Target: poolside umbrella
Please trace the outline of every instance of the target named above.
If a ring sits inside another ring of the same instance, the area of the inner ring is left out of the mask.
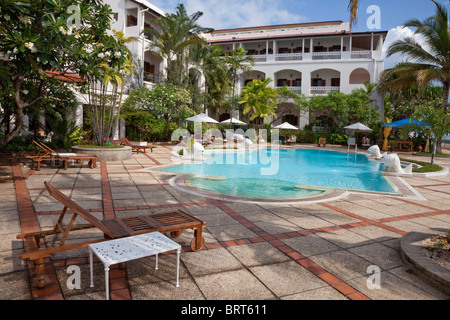
[[[402,120],[401,120],[386,124],[385,124],[380,127],[384,128],[387,127],[394,128],[398,128],[409,125],[422,126],[429,127],[430,125],[430,124],[417,120],[407,118]]]
[[[296,127],[287,122],[283,123],[273,128],[276,128],[274,129],[289,130],[298,130],[300,129]],[[284,143],[283,141],[286,141],[284,140],[280,140]]]
[[[203,113],[201,113],[197,115],[186,119],[188,121],[197,122],[199,122],[204,123],[202,122],[209,123],[217,123],[219,122]]]
[[[232,124],[237,125],[246,125],[246,123],[239,120],[235,118],[230,118],[232,119],[225,120],[219,123],[219,124],[224,125],[228,125]]]
[[[380,127],[384,128],[384,138],[385,138],[383,146],[383,151],[387,151],[388,149],[388,137],[393,128],[400,128],[404,126],[412,125],[419,126],[430,127],[430,124],[417,120],[409,118],[407,118],[401,120],[386,124],[385,124]],[[427,141],[428,145],[429,141]]]
[[[361,123],[357,122],[359,123],[356,123],[352,125],[345,127],[343,128],[346,129],[355,130],[368,131],[372,131],[372,129],[370,129],[370,128],[366,126]]]
[[[298,130],[300,129],[296,127],[287,122],[284,123],[273,128],[277,129],[294,130]]]
[[[373,131],[373,130],[363,124],[358,122],[359,123],[356,123],[346,127],[343,128],[345,129],[353,130],[368,131]],[[357,147],[356,138],[355,136],[355,152],[357,151]],[[349,147],[350,149],[350,145],[349,143]],[[356,132],[355,135],[356,137]]]

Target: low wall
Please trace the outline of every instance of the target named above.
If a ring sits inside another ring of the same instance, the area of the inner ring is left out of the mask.
[[[74,146],[72,148],[72,152],[80,154],[93,155],[97,156],[99,161],[123,161],[131,159],[132,155],[132,148],[125,146],[122,148],[107,149],[101,148],[85,148]]]

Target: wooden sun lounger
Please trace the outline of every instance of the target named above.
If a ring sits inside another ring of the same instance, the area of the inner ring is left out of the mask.
[[[92,156],[81,154],[71,154],[67,156],[63,156],[50,148],[44,144],[39,143],[35,141],[32,141],[41,148],[40,155],[39,153],[35,156],[28,156],[27,158],[31,159],[33,163],[36,163],[36,170],[40,170],[41,163],[45,161],[62,161],[64,170],[66,170],[68,166],[68,161],[75,161],[78,163],[82,163],[84,160],[89,161],[89,166],[96,169],[97,165],[98,156]]]
[[[194,229],[194,237],[191,243],[191,249],[198,252],[202,247],[204,243],[202,232],[206,224],[202,221],[181,210],[131,217],[105,220],[101,221],[96,218],[72,200],[66,196],[47,182],[44,182],[45,186],[51,196],[64,205],[63,209],[56,224],[52,230],[42,231],[31,233],[19,234],[16,239],[24,239],[26,246],[26,251],[18,256],[21,259],[29,259],[35,263],[37,278],[37,287],[42,288],[46,286],[45,276],[45,260],[55,253],[63,252],[88,247],[89,244],[152,232],[170,233],[173,238],[178,238],[185,229]],[[104,238],[77,243],[65,244],[70,232],[82,230],[90,228],[96,228],[104,233]],[[42,240],[49,236],[58,236],[62,235],[60,242],[56,246],[44,248],[40,246]],[[74,214],[66,227],[62,225],[63,219],[69,208]],[[90,225],[74,226],[75,221],[78,216],[87,221]]]
[[[138,154],[140,150],[143,150],[144,153],[146,153],[146,150],[149,149],[153,152],[153,149],[157,147],[156,146],[150,145],[145,146],[141,146],[133,144],[126,138],[119,138],[119,139],[123,144],[124,145],[132,148],[132,150],[137,152]]]

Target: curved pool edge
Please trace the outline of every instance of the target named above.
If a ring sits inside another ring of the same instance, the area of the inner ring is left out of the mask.
[[[178,190],[196,196],[221,201],[246,203],[266,205],[276,205],[283,204],[290,205],[322,203],[346,199],[349,195],[383,196],[401,198],[409,200],[428,200],[423,196],[400,176],[389,176],[383,175],[383,178],[394,188],[395,193],[382,192],[378,191],[371,191],[348,189],[344,189],[315,186],[308,186],[312,189],[326,188],[332,191],[325,194],[306,197],[305,198],[283,199],[262,199],[239,197],[215,193],[202,190],[190,186],[185,182],[188,178],[197,176],[202,177],[200,175],[170,171],[163,171],[160,169],[165,169],[192,162],[190,161],[185,161],[181,160],[170,164],[160,165],[141,170],[147,172],[153,172],[173,176],[169,181],[169,185]],[[217,176],[205,176],[211,179],[220,179],[223,177]]]
[[[169,185],[178,190],[192,195],[220,201],[233,202],[239,202],[244,203],[273,205],[278,204],[284,204],[288,205],[293,204],[308,204],[326,202],[339,200],[346,197],[351,193],[347,190],[341,189],[333,189],[333,191],[324,195],[319,195],[298,199],[257,199],[219,194],[205,191],[189,186],[185,181],[193,175],[179,174],[169,180]],[[314,189],[314,186],[310,187]]]

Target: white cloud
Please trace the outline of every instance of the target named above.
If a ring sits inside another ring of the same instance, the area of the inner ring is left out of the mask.
[[[185,0],[183,2],[189,14],[199,11],[203,12],[203,16],[199,22],[203,27],[210,27],[216,29],[234,28],[241,27],[261,26],[277,24],[286,24],[304,22],[305,18],[291,12],[287,9],[283,8],[280,1],[272,0],[249,0],[245,1],[239,0]],[[179,1],[173,0],[163,1],[165,0],[152,0],[152,3],[161,8],[167,12],[174,12]]]
[[[403,39],[407,37],[412,37],[419,43],[428,51],[423,39],[421,35],[415,34],[413,30],[407,27],[399,26],[389,30],[383,46],[383,55],[385,58],[385,67],[386,69],[394,67],[398,63],[406,61],[407,57],[400,54],[395,54],[390,57],[386,57],[387,52],[389,47],[395,42],[399,40]]]

